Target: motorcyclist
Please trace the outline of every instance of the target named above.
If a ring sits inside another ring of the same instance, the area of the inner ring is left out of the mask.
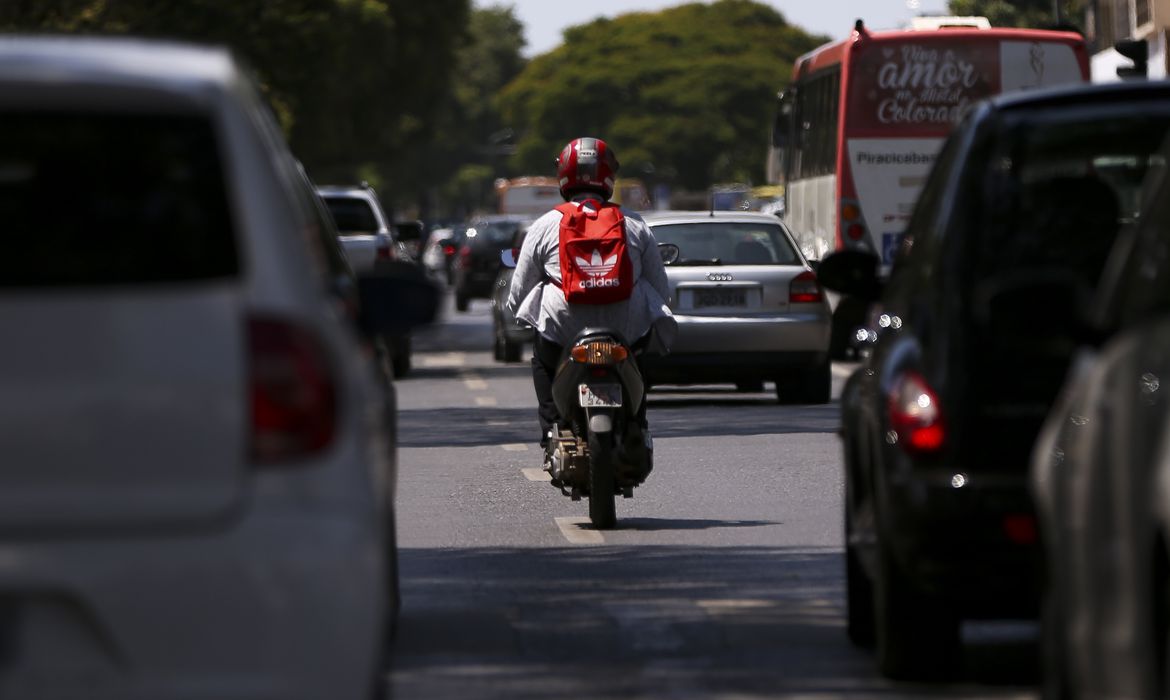
[[[559,250],[562,211],[554,209],[536,220],[529,228],[517,260],[506,307],[519,319],[536,329],[532,364],[542,444],[547,460],[551,428],[559,419],[552,392],[552,380],[566,345],[571,343],[580,331],[588,327],[604,327],[616,330],[638,351],[666,353],[678,330],[668,306],[669,286],[663,263],[652,231],[639,215],[622,209],[626,242],[634,280],[631,295],[623,301],[601,304],[569,304],[562,289]],[[557,159],[557,172],[562,198],[596,210],[612,197],[619,164],[613,150],[603,141],[595,138],[579,138],[568,142]],[[644,399],[637,415],[642,428],[646,426]]]

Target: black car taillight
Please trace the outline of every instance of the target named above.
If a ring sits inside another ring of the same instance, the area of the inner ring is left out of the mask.
[[[888,398],[888,414],[890,426],[897,436],[898,443],[905,452],[915,455],[924,455],[936,453],[942,449],[946,440],[946,430],[944,418],[937,395],[922,376],[916,372],[907,371],[897,379]]]
[[[250,407],[251,411],[250,452],[253,463],[269,464],[307,456],[321,451],[332,443],[337,429],[336,388],[324,347],[312,332],[286,320],[267,317],[251,317],[248,322]]]

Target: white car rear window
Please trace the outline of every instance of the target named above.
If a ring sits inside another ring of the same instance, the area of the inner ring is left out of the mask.
[[[206,117],[71,112],[67,113],[0,113],[0,233],[5,245],[0,260],[0,287],[15,288],[173,283],[235,276],[240,271],[235,238],[214,131]]]

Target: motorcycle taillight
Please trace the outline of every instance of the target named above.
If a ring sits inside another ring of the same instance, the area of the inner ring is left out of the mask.
[[[575,362],[593,365],[611,365],[625,360],[628,356],[628,351],[626,347],[618,343],[603,341],[593,341],[574,346],[570,352],[571,359]]]

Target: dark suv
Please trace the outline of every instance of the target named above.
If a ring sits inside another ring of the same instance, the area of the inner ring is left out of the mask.
[[[866,253],[843,253],[825,258],[818,274],[823,285],[881,303],[873,352],[847,383],[842,395],[849,634],[859,644],[876,643],[880,671],[894,678],[944,677],[956,668],[960,650],[959,623],[966,617],[1030,617],[1036,615],[1039,557],[1034,511],[1026,485],[1031,446],[1064,378],[1076,341],[1076,318],[1092,293],[1118,229],[1136,214],[1141,180],[1170,122],[1170,87],[1153,84],[1117,84],[1002,96],[975,108],[949,137],[918,200],[897,262],[884,291],[877,279],[878,259]]]
[[[513,239],[518,232],[526,230],[531,221],[528,217],[501,215],[485,217],[471,221],[462,237],[454,265],[453,288],[456,310],[466,311],[472,298],[490,298],[501,266],[500,251],[510,247]]]

